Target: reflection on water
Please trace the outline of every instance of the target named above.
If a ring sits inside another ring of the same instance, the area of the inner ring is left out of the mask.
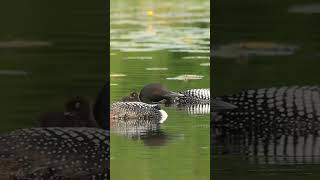
[[[210,106],[209,102],[208,104],[202,104],[198,103],[200,104],[191,104],[187,105],[183,104],[185,105],[180,104],[177,106],[177,110],[182,111],[184,111],[188,113],[189,114],[209,114],[210,112]]]
[[[117,134],[125,136],[131,138],[135,139],[139,139],[140,137],[145,136],[149,133],[147,132],[155,132],[159,130],[160,126],[160,125],[155,123],[147,124],[134,125],[129,125],[125,123],[113,123],[115,124],[111,126],[112,132]]]
[[[118,86],[111,86],[111,102],[116,102],[129,95],[132,90],[140,91],[144,85],[151,83],[159,83],[176,92],[197,88],[209,88],[209,68],[198,64],[209,63],[210,12],[208,0],[188,0],[183,2],[158,0],[154,1],[128,1],[122,0],[111,2],[111,57],[111,72],[115,74],[126,74],[126,77],[111,77],[111,83]],[[111,130],[111,159],[112,179],[149,179],[156,180],[164,179],[205,180],[209,179],[209,148],[200,148],[209,146],[209,114],[204,113],[208,108],[202,111],[198,106],[191,107],[169,106],[161,105],[161,109],[168,114],[167,120],[162,125],[131,127],[117,127]],[[178,81],[167,80],[173,78]]]

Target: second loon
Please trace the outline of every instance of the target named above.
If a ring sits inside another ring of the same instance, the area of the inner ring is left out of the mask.
[[[182,91],[178,93],[171,91],[167,90],[167,88],[160,84],[156,83],[151,83],[153,84],[148,84],[143,87],[139,94],[135,91],[131,92],[130,96],[122,98],[123,101],[134,101],[139,102],[139,101],[147,103],[176,103],[185,105],[196,104],[210,104],[211,99],[210,98],[210,89],[206,88],[207,89],[193,89]],[[229,109],[233,109],[237,107],[236,106],[217,99],[213,99],[211,103],[211,110],[214,111]]]
[[[261,163],[279,163],[283,164],[292,163],[319,163],[320,147],[319,141],[320,125],[320,86],[283,86],[277,87],[254,89],[242,91],[236,94],[219,97],[223,100],[229,102],[238,106],[240,108],[226,112],[219,112],[215,118],[211,120],[212,136],[216,147],[219,146],[226,148],[223,153],[230,152],[239,151],[247,156],[256,157],[260,156],[262,160]],[[236,147],[230,150],[231,147]]]

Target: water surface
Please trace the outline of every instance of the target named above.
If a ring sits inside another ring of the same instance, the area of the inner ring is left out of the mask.
[[[202,63],[209,63],[209,43],[210,31],[209,27],[210,17],[209,1],[188,0],[183,2],[177,1],[129,1],[122,0],[111,2],[111,43],[111,83],[111,102],[119,101],[123,96],[129,95],[130,91],[134,89],[138,91],[147,83],[157,82],[162,84],[174,91],[179,91],[194,88],[209,88],[209,66],[201,66]],[[209,179],[210,170],[209,165],[210,159],[209,114],[197,114],[172,107],[162,107],[168,114],[168,118],[157,131],[145,133],[140,136],[130,137],[111,132],[111,175],[114,180],[135,179],[155,180],[166,179],[181,179],[186,180],[201,179],[205,180]],[[166,78],[185,77],[171,80]],[[188,78],[201,76],[203,78]]]

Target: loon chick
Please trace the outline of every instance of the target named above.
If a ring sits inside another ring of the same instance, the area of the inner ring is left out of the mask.
[[[77,97],[73,98],[69,100],[65,103],[65,111],[63,112],[52,112],[42,113],[38,118],[37,122],[38,126],[43,127],[98,127],[98,125],[96,121],[93,117],[91,107],[89,102],[86,98],[77,96]]]
[[[139,102],[116,102],[111,105],[110,113],[110,117],[111,123],[124,123],[130,125],[152,124],[157,124],[162,123],[166,120],[168,116],[166,112],[163,110],[161,110],[159,105],[145,104],[147,103]]]
[[[72,179],[76,180],[85,179],[106,180],[109,179],[109,132],[106,130],[95,128],[86,128],[82,127],[74,128],[67,128],[51,127],[49,128],[32,128],[16,130],[0,136],[0,175],[1,179],[25,179],[23,180],[32,179],[36,180],[45,179]]]
[[[125,102],[139,102],[140,100],[139,98],[139,94],[134,90],[129,94],[131,95],[122,98],[122,101]]]

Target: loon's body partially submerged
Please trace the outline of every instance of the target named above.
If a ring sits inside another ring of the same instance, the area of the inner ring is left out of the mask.
[[[168,116],[166,112],[160,109],[159,105],[145,104],[147,103],[139,102],[116,102],[111,105],[110,116],[111,123],[115,122],[118,123],[124,123],[129,125],[150,124],[157,124],[162,123],[166,120],[167,116]]]
[[[179,92],[185,96],[179,97],[176,101],[177,103],[179,108],[183,108],[188,112],[191,114],[208,114],[213,111],[216,112],[214,111],[228,110],[237,108],[238,107],[234,105],[217,99],[216,98],[210,99],[210,89],[192,89],[184,91]]]
[[[210,102],[210,89],[192,89],[180,92],[178,92],[184,95],[180,97],[179,97],[177,101],[178,103],[185,104],[209,104]]]
[[[48,180],[53,179],[69,179],[80,180],[84,179],[101,180],[105,180],[109,179],[109,134],[107,130],[95,128],[52,128],[33,128],[17,130],[0,136],[0,159],[1,163],[0,168],[0,177],[6,179],[37,180],[44,179]]]
[[[236,108],[236,106],[230,104],[213,98],[211,106],[210,105],[210,89],[193,89],[182,91],[178,93],[169,91],[163,86],[159,84],[147,84],[141,91],[139,96],[135,90],[131,92],[129,96],[122,99],[123,101],[130,102],[134,101],[134,102],[157,103],[164,103],[170,106],[173,105],[177,106],[180,110],[182,109],[193,114],[205,114],[210,113],[210,107],[212,111],[232,109]]]
[[[256,126],[263,131],[268,131],[277,129],[277,132],[287,133],[291,134],[297,131],[302,135],[312,133],[317,133],[320,128],[320,91],[319,87],[311,86],[293,86],[291,87],[270,88],[244,91],[238,94],[229,96],[221,97],[222,101],[223,100],[239,107],[234,110],[220,113],[222,124],[228,124],[228,129],[233,130],[243,130],[252,129],[252,126]]]
[[[292,162],[298,163],[309,162],[320,162],[320,158],[313,158],[320,155],[319,149],[320,115],[320,88],[317,86],[293,86],[291,87],[268,88],[244,91],[234,95],[221,97],[220,98],[225,101],[236,105],[238,108],[231,111],[221,112],[212,120],[213,136],[217,143],[221,142],[221,138],[226,140],[222,142],[232,142],[238,145],[242,145],[242,151],[247,155],[269,157],[273,154],[273,158],[282,159],[281,163]],[[308,157],[300,159],[301,156]]]
[[[31,180],[60,180],[64,179],[73,180],[109,180],[109,130],[109,123],[106,115],[108,107],[106,103],[106,84],[98,96],[95,104],[94,115],[93,119],[92,114],[91,107],[87,100],[80,97],[73,98],[65,104],[65,112],[55,112],[45,113],[40,116],[38,120],[38,128],[19,129],[6,134],[0,135],[0,179]]]

